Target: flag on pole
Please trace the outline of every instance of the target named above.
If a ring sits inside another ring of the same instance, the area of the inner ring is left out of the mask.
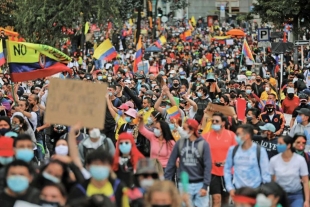
[[[137,46],[136,47],[136,53],[135,57],[134,64],[133,72],[137,72],[138,70],[138,65],[142,60],[142,42],[141,37],[140,35]]]
[[[4,65],[5,61],[4,53],[3,50],[3,46],[2,39],[0,39],[0,66]]]
[[[87,22],[86,21],[85,26],[84,34],[87,34],[90,28],[90,24],[91,23]]]
[[[191,19],[192,24],[195,28],[196,24],[196,21],[194,16],[192,16]]]
[[[249,46],[246,40],[244,38],[244,41],[242,49],[242,54],[250,59],[250,60],[255,61]]]
[[[117,56],[117,52],[113,46],[109,39],[107,39],[99,45],[94,52],[93,58],[94,57],[99,60],[101,60],[103,59],[108,61],[111,60]]]
[[[16,42],[7,40],[7,60],[9,67],[12,79],[15,82],[20,82],[29,80],[33,80],[53,75],[57,73],[63,72],[67,72],[72,73],[72,70],[65,65],[70,62],[71,58],[65,54],[58,50],[54,48],[47,45],[37,44],[25,42]]]
[[[188,30],[184,32],[184,41],[191,42],[192,40],[191,30]]]
[[[159,48],[161,48],[167,41],[165,37],[163,36],[161,36],[154,44]]]

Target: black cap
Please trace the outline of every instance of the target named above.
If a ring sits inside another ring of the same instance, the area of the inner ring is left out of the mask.
[[[297,110],[297,113],[300,114],[304,114],[305,116],[309,116],[310,118],[310,109],[306,108],[302,108],[299,110]]]

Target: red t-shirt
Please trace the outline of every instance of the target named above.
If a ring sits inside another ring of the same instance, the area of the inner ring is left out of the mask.
[[[232,131],[224,129],[221,131],[223,132],[217,133],[213,130],[209,132],[202,135],[202,136],[209,144],[211,153],[212,163],[212,167],[211,174],[219,176],[224,176],[224,167],[219,167],[215,166],[216,161],[217,162],[225,162],[226,160],[227,154],[230,147],[233,146],[237,145],[235,138],[236,135]]]
[[[287,97],[283,100],[282,105],[283,112],[289,114],[293,114],[294,109],[298,106],[299,106],[300,102],[299,98],[296,96],[294,96],[293,99],[288,99]]]

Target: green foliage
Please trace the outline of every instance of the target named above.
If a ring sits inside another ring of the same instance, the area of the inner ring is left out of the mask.
[[[0,27],[13,26],[14,26],[14,22],[13,13],[16,8],[16,2],[13,0],[1,0],[0,3]]]
[[[310,0],[280,0],[282,1],[276,0],[257,0],[258,4],[254,4],[254,8],[253,12],[260,15],[261,19],[262,17],[263,22],[272,22],[278,27],[282,27],[282,24],[290,19],[293,21],[293,25],[294,33],[298,33],[298,19],[300,19],[304,18],[304,23],[308,23],[310,19],[310,13],[308,12],[310,8]]]
[[[54,45],[57,40],[68,37],[67,34],[63,34],[61,30],[63,26],[69,28],[83,28],[86,21],[92,20],[101,24],[107,23],[107,19],[112,19],[114,22],[119,23],[120,18],[119,9],[119,1],[115,0],[37,0],[15,0],[18,5],[18,7],[15,13],[14,17],[16,21],[16,29],[27,41],[36,42],[52,45]]]

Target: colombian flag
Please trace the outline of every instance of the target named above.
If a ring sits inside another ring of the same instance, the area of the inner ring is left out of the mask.
[[[163,45],[167,42],[166,38],[163,36],[161,36],[154,44],[159,48],[163,47],[161,46]]]
[[[113,64],[114,66],[113,68],[114,70],[113,69],[114,75],[116,75],[120,66],[118,60],[115,60]]]
[[[246,40],[244,38],[244,41],[242,49],[242,53],[243,55],[248,57],[249,59],[254,61],[254,58],[252,54],[249,46]]]
[[[139,64],[142,60],[142,42],[141,37],[140,35],[137,46],[136,47],[136,54],[134,62],[134,65],[133,72],[137,72],[138,70],[138,62]]]
[[[9,67],[12,79],[15,82],[19,82],[41,78],[53,75],[57,73],[63,72],[67,72],[72,73],[71,69],[64,65],[71,61],[71,58],[67,56],[67,55],[56,49],[47,45],[29,43],[27,42],[15,42],[7,40],[7,60]]]
[[[108,61],[111,60],[117,56],[117,53],[109,39],[107,39],[99,45],[94,52],[93,58],[94,57],[99,60],[101,60],[103,59]]]
[[[188,30],[184,32],[184,40],[190,42],[192,41],[191,30]]]
[[[168,114],[170,119],[176,119],[180,117],[181,115],[179,111],[179,108],[176,106],[172,106],[172,107],[166,110],[167,114]]]
[[[0,39],[0,66],[1,66],[5,63],[5,59],[3,49],[2,39]]]

